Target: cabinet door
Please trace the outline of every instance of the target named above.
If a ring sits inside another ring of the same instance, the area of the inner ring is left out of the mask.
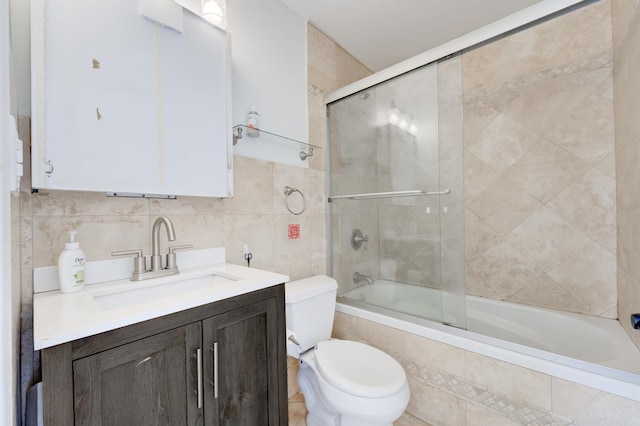
[[[76,425],[195,425],[202,424],[202,408],[198,408],[198,351],[201,347],[201,323],[198,322],[149,337],[75,361],[73,365],[74,393],[74,412]]]
[[[205,387],[205,425],[249,426],[286,424],[288,414],[280,412],[278,364],[280,360],[278,354],[278,330],[276,322],[276,299],[266,299],[203,321],[203,335],[207,353],[212,356],[206,358],[204,370],[207,383]]]
[[[232,197],[232,170],[233,162],[230,113],[231,87],[231,37],[224,31],[171,1],[99,0],[32,0],[33,111],[32,116],[32,184],[34,188],[145,194]],[[184,25],[180,33],[144,17],[143,4],[156,4],[155,9],[169,12]]]

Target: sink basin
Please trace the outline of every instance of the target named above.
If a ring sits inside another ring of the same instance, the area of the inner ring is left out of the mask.
[[[156,284],[148,282],[143,284],[137,283],[129,284],[124,288],[102,291],[92,294],[93,299],[97,302],[100,307],[106,310],[118,309],[164,298],[213,287],[220,284],[237,281],[238,278],[226,275],[214,274],[210,274],[204,276],[177,281],[166,282],[166,280]]]

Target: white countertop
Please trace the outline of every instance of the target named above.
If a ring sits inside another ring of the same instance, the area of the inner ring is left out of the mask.
[[[179,274],[141,281],[133,281],[123,279],[90,285],[77,292],[64,294],[57,290],[34,294],[34,349],[38,350],[173,313],[262,289],[289,281],[289,276],[225,263],[213,265],[194,267],[182,270]],[[102,308],[95,298],[107,294],[117,293],[131,289],[140,289],[161,284],[207,276],[213,274],[234,278],[235,281],[221,282],[202,288],[182,291],[165,296],[156,296],[152,300],[128,301],[121,306]]]

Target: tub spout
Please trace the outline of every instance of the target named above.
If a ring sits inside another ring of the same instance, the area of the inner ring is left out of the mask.
[[[367,275],[361,274],[360,273],[356,271],[353,276],[353,282],[356,284],[366,280],[367,284],[373,285],[373,279]]]

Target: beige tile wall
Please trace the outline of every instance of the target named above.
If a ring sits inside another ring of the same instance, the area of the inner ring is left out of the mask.
[[[324,210],[311,192],[322,190],[323,172],[319,170],[297,168],[241,157],[235,157],[235,198],[226,200],[210,198],[180,197],[176,200],[168,200],[106,197],[103,193],[60,191],[44,191],[31,195],[30,212],[25,212],[25,220],[34,224],[26,232],[30,237],[33,250],[32,267],[56,265],[57,257],[67,238],[67,231],[74,229],[78,231],[77,237],[89,260],[109,259],[113,250],[142,248],[144,253],[149,253],[151,244],[150,229],[156,217],[166,215],[174,222],[177,238],[171,245],[191,243],[197,249],[226,246],[228,262],[244,264],[243,245],[247,243],[253,255],[252,266],[288,274],[294,279],[325,271],[325,251],[318,249],[324,242]],[[282,187],[286,184],[300,188],[309,200],[305,214],[294,216],[285,211]],[[290,223],[301,224],[301,238],[289,241],[287,231]],[[161,251],[167,251],[168,242],[161,239]]]
[[[640,312],[640,263],[638,259],[640,255],[640,169],[640,121],[638,117],[640,113],[640,81],[637,77],[640,64],[640,58],[637,53],[640,48],[640,0],[612,0],[612,7],[614,43],[614,82],[616,149],[618,216],[618,307],[620,321],[640,349],[640,331],[632,329],[628,320],[630,314]]]
[[[428,261],[429,245],[418,238],[383,241],[366,251],[353,251],[348,243],[352,228],[366,229],[372,241],[383,240],[376,227],[376,220],[387,234],[394,235],[396,228],[414,226],[416,235],[425,219],[418,220],[400,206],[376,205],[337,203],[333,212],[341,217],[334,221],[334,272],[344,292],[354,286],[351,279],[354,270],[385,278],[424,285],[443,285],[446,290],[466,281],[467,293],[501,300],[617,319],[616,181],[615,142],[613,106],[613,57],[610,0],[602,0],[476,47],[439,64],[440,151],[454,146],[455,151],[441,155],[441,183],[459,194],[463,179],[464,209],[450,204],[448,215],[442,215],[442,280]],[[384,165],[390,158],[379,161],[359,145],[373,137],[362,134],[355,143],[349,138],[339,145],[339,155],[332,159],[332,182],[338,182],[335,193],[366,192],[377,190],[366,186],[386,175],[383,166],[376,176],[372,161]],[[340,117],[333,119],[331,130],[354,139],[353,125],[366,108],[362,99],[341,101]],[[448,262],[464,249],[465,265]],[[446,141],[463,139],[463,150]],[[456,78],[457,68],[462,67],[462,76]],[[388,216],[395,225],[384,225]],[[366,132],[365,125],[354,132]],[[451,204],[449,196],[441,202]]]
[[[613,106],[613,56],[610,0],[601,0],[579,9],[467,51],[463,55],[464,115],[465,238],[466,286],[470,294],[562,310],[612,318],[617,318],[616,259],[616,175]]]
[[[332,145],[331,156],[331,174],[332,195],[377,192],[379,179],[378,160],[383,150],[378,142],[379,137],[376,128],[368,124],[375,111],[377,101],[375,95],[363,100],[359,95],[340,101],[334,106],[330,106],[330,126],[332,144],[334,140],[345,141],[338,146]],[[385,265],[381,257],[382,248],[377,243],[380,239],[378,223],[381,219],[375,200],[350,201],[345,200],[332,203],[331,209],[333,216],[333,274],[339,282],[342,292],[357,286],[352,279],[355,271],[376,279]],[[358,250],[354,250],[350,243],[352,232],[358,228],[371,240]]]
[[[403,365],[407,374],[412,395],[406,412],[431,425],[488,425],[513,426],[518,424],[567,426],[572,425],[590,426],[638,424],[640,417],[640,402],[621,397],[462,349],[346,314],[337,313],[333,333],[335,337],[363,342],[390,353]]]
[[[450,194],[438,198],[440,210],[440,237],[441,241],[440,254],[443,296],[442,302],[443,310],[450,313],[446,316],[448,322],[457,327],[466,328],[466,317],[465,248],[464,168],[464,141],[463,66],[463,54],[455,54],[438,63],[438,114],[439,182],[441,190],[450,189]]]
[[[368,124],[375,129],[378,154],[375,163],[368,166],[378,170],[376,191],[396,191],[417,189],[435,191],[439,189],[439,137],[436,125],[440,120],[439,111],[440,101],[438,64],[432,65],[412,71],[375,88],[378,111],[372,113]],[[409,197],[374,200],[374,210],[379,213],[379,238],[372,241],[372,245],[378,245],[380,249],[380,269],[379,278],[429,287],[441,288],[442,278],[440,263],[440,240],[433,235],[440,235],[440,220],[442,215],[437,197]],[[402,113],[409,114],[410,120],[414,120],[417,129],[415,136],[390,124],[380,125],[380,114],[393,103]]]
[[[332,40],[312,25],[308,25],[308,70],[310,137],[315,143],[325,148],[327,137],[327,121],[324,100],[325,95],[352,82],[370,75],[371,71],[357,61]],[[364,274],[372,275],[378,270],[379,264],[377,249],[374,245],[369,245],[367,250],[353,251],[349,245],[348,250],[342,251],[345,240],[349,241],[352,230],[358,227],[373,240],[377,227],[377,214],[373,213],[359,220],[334,226],[333,251],[334,271],[339,271],[340,265],[345,265],[341,273],[337,272],[336,277],[346,289],[353,284],[351,277],[356,270]],[[375,173],[375,169],[362,167],[344,179],[339,178],[343,172],[339,163],[332,159],[332,180],[333,194],[365,192],[374,192],[376,188],[371,188],[371,173]],[[358,162],[362,165],[375,162],[376,151],[369,149],[362,149],[355,144],[344,145],[344,156],[351,161]],[[354,206],[344,203],[333,209],[334,217],[342,216],[349,218],[356,217],[348,211]],[[344,127],[352,127],[354,121],[352,115],[344,115],[339,123],[333,123],[332,131]],[[361,133],[369,131],[364,126],[356,129]],[[357,109],[347,109],[348,113],[357,114]],[[372,96],[365,104],[374,100]],[[373,133],[367,137],[374,138]],[[370,213],[376,209],[368,209]]]
[[[332,194],[345,194],[420,189],[435,191],[447,188],[452,192],[444,197],[415,197],[351,201],[344,200],[332,203],[334,238],[334,275],[340,284],[340,291],[345,292],[364,283],[354,283],[352,277],[356,271],[370,277],[436,288],[464,297],[464,211],[463,206],[462,61],[460,53],[437,63],[416,70],[366,91],[367,96],[357,94],[330,105]],[[412,116],[419,130],[413,135],[394,126],[379,124],[380,110],[392,105]],[[356,251],[350,245],[351,231],[359,229],[370,238],[368,245]]]
[[[309,142],[315,146],[326,147],[326,112],[323,99],[324,95],[350,83],[371,74],[371,72],[315,27],[308,23],[307,30],[308,56],[307,60],[309,134]],[[316,221],[312,227],[313,231],[310,250],[312,259],[322,259],[322,269],[318,268],[313,269],[306,276],[314,274],[326,274],[327,241],[325,215],[326,196],[327,192],[325,188],[325,151],[310,158],[310,166],[319,172],[310,188],[309,196],[313,198],[311,204],[317,215],[312,219]],[[297,360],[289,356],[288,363],[289,398],[298,391],[295,377],[297,370]]]
[[[464,140],[465,254],[468,292],[516,302],[616,318],[618,308],[624,326],[628,326],[628,313],[640,311],[640,263],[634,261],[640,251],[640,207],[638,170],[640,137],[637,67],[640,44],[640,1],[604,0],[464,53]],[[408,374],[413,396],[407,412],[430,424],[504,425],[527,424],[591,425],[614,424],[634,424],[640,416],[640,403],[347,315],[337,313],[333,336],[369,343],[397,356]],[[638,331],[628,331],[638,344]],[[614,79],[615,83],[615,133],[614,128]]]

